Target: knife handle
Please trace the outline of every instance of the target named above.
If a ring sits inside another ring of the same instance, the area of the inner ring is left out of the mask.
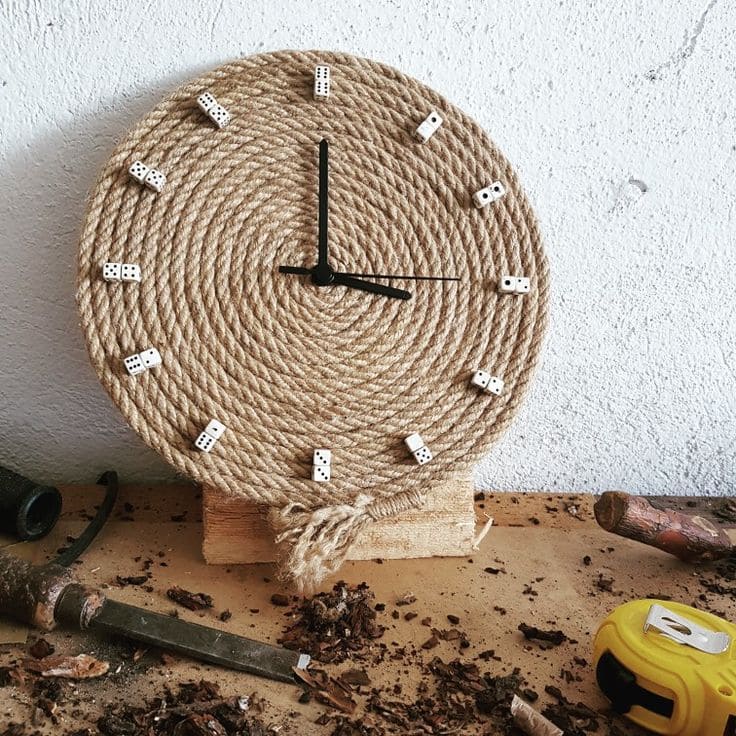
[[[55,564],[36,566],[5,551],[0,551],[0,612],[27,624],[46,631],[53,629],[56,623],[55,611],[58,600],[67,588],[77,580],[69,569]]]

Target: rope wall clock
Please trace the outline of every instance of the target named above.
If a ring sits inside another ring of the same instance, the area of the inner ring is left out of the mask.
[[[476,123],[431,89],[387,66],[339,52],[282,52],[254,56],[221,67],[183,86],[154,109],[116,148],[93,189],[79,249],[78,302],[90,357],[104,387],[136,432],[178,470],[200,482],[269,507],[285,571],[304,590],[338,568],[361,529],[375,520],[420,507],[433,485],[464,475],[511,422],[530,382],[546,323],[548,271],[536,220],[511,166]]]

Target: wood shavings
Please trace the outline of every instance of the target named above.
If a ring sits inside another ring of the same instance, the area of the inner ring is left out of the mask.
[[[308,670],[293,668],[294,673],[298,680],[308,687],[316,700],[337,709],[346,714],[352,714],[358,704],[352,699],[349,686],[329,676],[323,670]]]
[[[85,679],[99,677],[107,673],[109,669],[109,663],[99,660],[89,654],[80,654],[75,656],[49,656],[39,660],[28,660],[23,664],[27,670],[39,674],[43,677],[57,677],[71,679]]]
[[[511,703],[510,710],[515,724],[525,732],[529,736],[564,736],[564,732],[548,720],[528,704],[516,695],[514,695]]]

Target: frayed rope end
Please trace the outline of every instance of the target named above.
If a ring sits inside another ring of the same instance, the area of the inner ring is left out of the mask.
[[[373,501],[373,497],[361,495],[356,500],[354,505],[342,504],[311,510],[297,503],[292,503],[281,509],[273,509],[270,513],[270,522],[276,534],[275,540],[279,548],[281,577],[294,583],[300,593],[312,592],[329,575],[337,571],[345,559],[360,530],[372,520],[366,508]]]
[[[366,525],[379,519],[394,516],[409,509],[421,506],[425,496],[417,491],[409,491],[393,497],[377,499],[363,494],[359,495],[352,504],[339,504],[314,509],[310,509],[298,503],[292,503],[281,509],[272,509],[269,514],[269,520],[275,532],[275,540],[279,548],[280,576],[295,585],[300,594],[313,592],[326,577],[336,572],[345,560],[353,544]]]

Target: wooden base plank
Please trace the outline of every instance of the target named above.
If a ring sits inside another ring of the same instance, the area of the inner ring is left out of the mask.
[[[423,508],[370,525],[352,548],[349,558],[355,560],[467,556],[472,551],[476,522],[473,501],[472,481],[452,481],[432,489]],[[270,562],[274,560],[276,552],[272,531],[266,519],[267,509],[223,493],[215,488],[203,487],[203,555],[208,564],[228,564]]]

